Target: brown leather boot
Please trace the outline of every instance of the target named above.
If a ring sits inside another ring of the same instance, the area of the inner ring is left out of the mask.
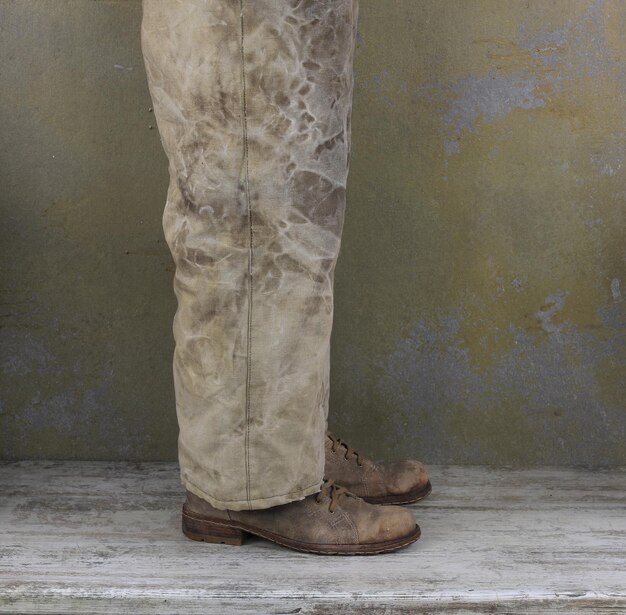
[[[422,499],[431,493],[432,489],[425,465],[418,461],[411,460],[389,463],[371,461],[355,451],[339,438],[327,431],[325,463],[325,474],[371,504],[410,504]]]
[[[321,491],[297,501],[265,509],[234,511],[216,509],[203,499],[188,491],[182,514],[182,528],[185,535],[193,540],[234,545],[241,545],[246,534],[253,534],[295,550],[321,554],[377,554],[396,550],[415,542],[420,536],[420,529],[409,510],[398,507],[383,507],[372,505],[329,480],[323,483]]]

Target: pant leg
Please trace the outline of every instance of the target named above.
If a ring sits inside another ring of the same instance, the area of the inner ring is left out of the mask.
[[[176,266],[174,288],[178,301],[173,328],[176,345],[173,366],[179,434],[178,445],[183,486],[217,507],[237,510],[269,507],[293,501],[319,491],[324,471],[324,446],[329,394],[329,346],[332,326],[334,270],[340,247],[351,140],[350,125],[358,0],[143,0],[142,47],[157,125],[169,163],[170,182],[162,226]]]

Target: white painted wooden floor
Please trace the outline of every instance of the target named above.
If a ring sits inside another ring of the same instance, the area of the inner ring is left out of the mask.
[[[431,497],[412,508],[424,534],[416,544],[394,554],[369,557],[319,556],[295,553],[254,537],[242,547],[195,543],[180,532],[180,509],[183,498],[176,465],[164,463],[21,462],[0,464],[0,613],[112,613],[277,614],[456,613],[621,613],[626,611],[626,469],[596,472],[558,469],[496,470],[477,467],[431,467],[434,491]]]

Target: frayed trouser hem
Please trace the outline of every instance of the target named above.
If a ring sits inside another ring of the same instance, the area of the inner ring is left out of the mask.
[[[184,478],[181,471],[181,481],[185,489],[208,502],[212,506],[221,510],[245,510],[264,509],[304,499],[307,496],[320,492],[323,481],[323,478],[309,486],[286,494],[275,495],[262,498],[227,501],[220,500],[212,496],[199,488],[188,480]]]

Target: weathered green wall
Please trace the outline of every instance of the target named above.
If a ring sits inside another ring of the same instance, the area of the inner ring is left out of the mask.
[[[626,195],[625,4],[624,0],[361,0],[353,126],[353,153],[341,257],[336,274],[336,307],[332,363],[331,423],[337,432],[376,456],[416,455],[428,462],[590,464],[626,464],[625,213]],[[0,0],[0,164],[2,216],[0,457],[175,459],[177,434],[171,373],[173,297],[171,260],[160,229],[168,173],[150,108],[139,43],[140,3],[136,0]]]

